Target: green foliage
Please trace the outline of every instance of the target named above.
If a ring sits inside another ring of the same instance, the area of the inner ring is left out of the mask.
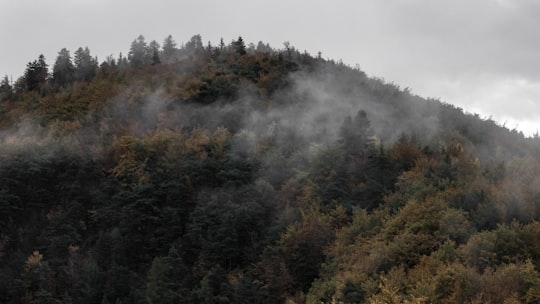
[[[8,100],[12,97],[13,93],[13,89],[11,84],[9,80],[7,74],[0,82],[0,101],[4,101]]]
[[[246,53],[246,49],[245,44],[241,36],[240,38],[239,36],[238,40],[232,42],[231,45],[234,51],[240,55],[245,55]]]
[[[88,47],[84,48],[80,47],[76,50],[74,58],[75,74],[75,79],[81,81],[89,81],[95,77],[98,68],[98,64],[97,59],[91,56],[90,51]]]
[[[360,303],[364,302],[365,294],[365,293],[362,288],[362,287],[349,281],[347,281],[341,292],[342,295],[340,299],[343,303]]]
[[[539,143],[447,104],[422,98],[345,65],[300,53],[287,42],[284,50],[275,50],[263,43],[246,45],[240,36],[229,45],[204,46],[200,35],[195,35],[179,48],[170,35],[161,48],[155,40],[147,44],[142,35],[132,42],[128,56],[110,57],[100,65],[87,48],[78,48],[72,61],[69,50],[61,49],[50,76],[43,56],[27,65],[25,75],[12,85],[6,76],[0,86],[0,238],[0,303],[497,303],[538,303],[540,299],[540,177]]]
[[[45,61],[45,57],[41,54],[38,59],[28,63],[24,74],[22,79],[22,83],[24,87],[24,89],[28,91],[32,91],[39,90],[45,83],[49,74],[48,69],[48,65]]]
[[[70,84],[74,80],[75,74],[75,68],[72,62],[70,53],[67,49],[63,48],[58,54],[55,63],[53,67],[53,73],[52,75],[54,84],[59,87],[61,87]]]
[[[176,251],[176,249],[172,248],[173,252],[170,252],[169,256],[163,258],[159,257],[155,257],[148,272],[145,294],[146,302],[155,304],[162,303],[187,303],[187,290],[181,290],[181,283],[186,280],[185,266],[181,258]]]
[[[213,303],[217,304],[222,303],[232,303],[233,297],[233,292],[227,278],[226,273],[223,268],[218,265],[210,269],[204,276],[200,282],[200,287],[193,291],[194,299],[195,302],[204,303]]]
[[[150,62],[152,54],[151,54],[147,44],[143,35],[139,35],[137,39],[132,42],[128,56],[131,66],[138,67],[144,64],[148,64]]]

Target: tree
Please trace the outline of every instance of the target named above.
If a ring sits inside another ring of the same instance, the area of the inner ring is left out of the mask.
[[[346,281],[345,285],[341,291],[342,293],[340,300],[341,301],[345,303],[363,303],[365,299],[365,292],[359,284],[356,284],[350,281]]]
[[[114,55],[108,55],[105,60],[100,65],[100,71],[105,74],[108,74],[108,72],[117,67],[116,59],[112,56]]]
[[[38,251],[34,251],[26,260],[22,277],[27,294],[25,296],[23,303],[53,303],[52,295],[50,289],[50,281],[52,277],[52,272],[47,262],[43,260],[43,255]]]
[[[53,81],[55,85],[59,87],[64,86],[72,82],[74,78],[75,74],[75,68],[72,62],[70,52],[66,48],[62,48],[59,52],[53,67]]]
[[[148,302],[153,304],[164,303],[162,304],[171,303],[178,303],[178,294],[173,289],[175,286],[169,281],[173,278],[169,278],[168,275],[172,270],[172,266],[167,262],[166,258],[156,257],[153,261],[150,269],[148,273],[145,293]]]
[[[149,45],[149,50],[151,54],[151,61],[152,65],[160,64],[161,63],[159,50],[160,46],[154,39]]]
[[[13,89],[10,83],[7,74],[0,82],[0,101],[8,100],[12,95],[13,93]]]
[[[122,52],[120,52],[119,55],[117,62],[118,66],[120,69],[124,69],[128,67],[129,65],[127,58],[124,56]]]
[[[132,67],[138,67],[148,63],[151,56],[148,46],[143,35],[139,35],[131,44],[130,50],[128,54],[128,59]]]
[[[345,150],[349,153],[353,155],[358,155],[362,154],[368,150],[372,145],[372,141],[371,139],[372,135],[370,127],[370,122],[367,117],[367,113],[363,110],[359,110],[354,118],[348,117],[345,120],[341,128],[340,133],[340,142],[345,146]]]
[[[211,43],[211,41],[208,41],[206,48],[206,51],[210,53],[211,53],[214,48],[213,47]]]
[[[259,41],[256,47],[256,51],[262,53],[271,53],[273,51],[269,44],[265,44],[261,41]]]
[[[193,294],[198,303],[231,303],[234,297],[233,290],[228,281],[227,274],[223,268],[220,265],[216,265],[210,269],[202,279],[200,282],[200,287],[194,290]]]
[[[247,53],[246,50],[245,44],[241,36],[240,38],[239,36],[238,40],[232,42],[232,47],[235,52],[241,55],[245,55]]]
[[[25,73],[23,77],[24,81],[25,89],[29,91],[33,91],[40,88],[44,84],[46,83],[48,75],[48,65],[46,64],[44,55],[41,54],[37,60],[28,63]]]
[[[187,299],[189,291],[185,287],[186,283],[190,278],[188,274],[189,272],[183,260],[177,247],[173,244],[170,249],[168,255],[165,257],[157,257],[152,261],[151,266],[148,272],[147,277],[145,293],[147,299],[149,303],[157,304],[160,303],[183,303],[188,302]]]
[[[173,62],[177,54],[178,50],[176,47],[176,43],[173,39],[172,35],[170,35],[164,40],[163,44],[162,51],[163,62],[169,63]]]
[[[220,42],[219,47],[220,51],[223,51],[225,48],[225,44],[223,38],[220,38]]]
[[[290,43],[289,41],[285,41],[283,44],[285,48],[285,52],[286,50],[288,60],[291,60],[291,56],[293,51],[294,51],[294,47],[291,47]]]
[[[190,40],[185,44],[185,48],[184,48],[188,56],[198,54],[204,50],[204,48],[201,36],[198,34],[193,36],[192,36]]]
[[[74,61],[75,65],[75,79],[81,81],[90,81],[95,75],[98,67],[98,63],[96,58],[94,58],[90,55],[90,51],[88,47],[84,48],[80,47],[75,53]]]

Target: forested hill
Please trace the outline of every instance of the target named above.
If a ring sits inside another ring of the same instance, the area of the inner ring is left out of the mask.
[[[540,138],[526,138],[520,133],[437,100],[422,98],[392,83],[368,77],[361,69],[299,51],[286,42],[281,50],[262,43],[246,45],[242,38],[213,46],[196,35],[179,47],[170,35],[160,44],[140,36],[132,42],[128,53],[99,62],[86,47],[72,53],[63,48],[50,66],[42,55],[27,65],[23,75],[13,83],[5,76],[0,85],[0,303],[467,303],[540,303]]]

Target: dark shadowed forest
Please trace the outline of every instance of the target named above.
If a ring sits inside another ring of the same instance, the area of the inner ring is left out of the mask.
[[[380,303],[540,303],[540,137],[531,138],[439,100],[413,95],[410,89],[369,76],[359,68],[297,50],[287,42],[279,50],[262,42],[248,44],[240,38],[214,45],[197,35],[180,45],[169,35],[162,44],[136,37],[126,55],[110,56],[100,63],[87,46],[72,52],[62,48],[49,64],[43,55],[28,63],[22,76],[13,82],[5,76],[0,83],[0,303]]]

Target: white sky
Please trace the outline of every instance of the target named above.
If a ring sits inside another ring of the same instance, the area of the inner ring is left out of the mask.
[[[303,0],[145,0],[0,0],[0,76],[7,74],[16,78],[22,74],[27,63],[36,59],[42,52],[51,66],[59,50],[65,47],[73,53],[80,46],[88,46],[101,62],[108,55],[128,52],[130,43],[141,33],[149,41],[156,39],[160,44],[170,33],[179,44],[200,33],[205,43],[209,40],[216,46],[222,36],[227,43],[241,35],[247,43],[268,42],[273,48],[283,48],[283,42],[288,41],[299,50],[306,50],[314,56],[320,50],[325,58],[340,60],[352,66],[359,65],[368,75],[379,77],[404,87],[410,87],[414,93],[424,97],[434,97],[495,120],[530,135],[540,128],[540,0],[335,0],[331,1]]]

